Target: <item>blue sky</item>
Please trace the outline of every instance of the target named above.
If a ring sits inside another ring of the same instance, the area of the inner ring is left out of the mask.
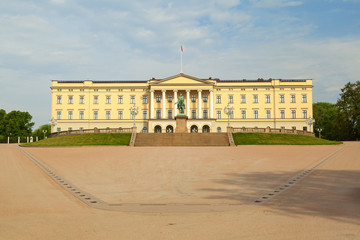
[[[335,103],[342,87],[349,81],[354,82],[360,79],[360,0],[227,0],[169,1],[157,0],[139,1],[105,0],[101,1],[89,0],[0,0],[0,109],[29,111],[37,126],[48,123],[50,116],[50,88],[51,80],[147,80],[153,77],[162,78],[177,74],[180,70],[180,43],[184,46],[183,63],[184,73],[200,78],[217,77],[221,79],[245,79],[270,78],[297,79],[312,78],[314,86],[313,92],[314,102],[324,101]]]

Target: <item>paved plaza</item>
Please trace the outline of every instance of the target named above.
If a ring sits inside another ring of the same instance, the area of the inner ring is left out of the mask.
[[[5,239],[360,239],[360,142],[347,142],[342,145],[328,146],[249,146],[227,147],[72,147],[40,148],[20,148],[16,145],[0,145],[0,240]],[[103,205],[95,207],[68,191],[48,173],[35,164],[23,151],[29,154],[64,180],[76,186],[77,191],[85,192],[101,201]]]

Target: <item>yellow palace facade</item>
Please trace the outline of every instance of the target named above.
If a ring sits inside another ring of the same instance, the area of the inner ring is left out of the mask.
[[[138,132],[174,132],[176,128],[175,116],[179,113],[175,103],[181,94],[184,98],[185,106],[184,114],[188,117],[187,128],[189,132],[225,132],[228,125],[235,127],[281,128],[303,130],[309,130],[305,120],[312,115],[312,79],[292,80],[275,79],[241,80],[201,79],[181,73],[177,75],[162,79],[151,79],[147,81],[94,81],[90,80],[78,81],[63,81],[53,80],[51,87],[52,94],[51,107],[51,117],[56,124],[52,124],[52,132],[100,128],[129,128],[136,125]],[[136,111],[130,111],[135,106]],[[233,111],[228,111],[229,107]]]

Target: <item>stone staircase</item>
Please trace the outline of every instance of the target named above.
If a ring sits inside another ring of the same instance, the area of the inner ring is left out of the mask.
[[[227,133],[137,133],[136,135],[135,146],[229,146],[229,142],[228,138]]]

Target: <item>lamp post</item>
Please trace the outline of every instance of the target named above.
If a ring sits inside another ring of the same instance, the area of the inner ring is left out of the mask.
[[[321,133],[323,129],[321,128],[316,129],[318,130],[319,134],[319,138],[321,138]]]
[[[234,108],[232,107],[230,107],[229,102],[228,104],[224,109],[224,113],[228,115],[228,126],[230,126],[230,115],[234,114],[233,113]]]
[[[134,128],[136,126],[135,123],[136,116],[139,112],[139,107],[136,107],[135,102],[134,104],[130,109],[131,114],[134,120]]]
[[[46,135],[47,131],[48,130],[42,130],[42,131],[44,135],[44,139],[46,139],[45,133]]]
[[[311,118],[311,116],[307,119],[306,120],[307,125],[308,124],[310,128],[310,133],[311,131],[311,124],[312,126],[315,121],[315,119]]]
[[[51,126],[51,132],[53,132],[52,129],[54,127],[57,125],[57,121],[53,118],[52,117],[49,123]]]

